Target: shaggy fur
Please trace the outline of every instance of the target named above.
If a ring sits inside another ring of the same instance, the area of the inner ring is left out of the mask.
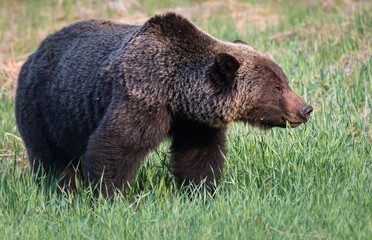
[[[224,162],[226,125],[234,121],[243,121],[262,128],[268,128],[276,126],[285,127],[287,119],[293,127],[308,120],[312,108],[293,92],[288,85],[288,80],[280,68],[273,62],[242,41],[229,43],[218,40],[207,34],[179,15],[169,13],[151,18],[143,25],[125,25],[102,19],[87,20],[75,23],[47,37],[41,44],[37,51],[31,55],[23,66],[19,76],[16,98],[16,118],[20,133],[23,138],[34,172],[41,166],[55,176],[65,172],[65,184],[74,178],[74,168],[81,156],[84,175],[91,183],[97,181],[103,173],[108,190],[103,193],[110,196],[115,188],[126,190],[143,158],[160,144],[167,135],[172,139],[172,166],[179,183],[199,182],[205,178],[208,186],[220,178]]]

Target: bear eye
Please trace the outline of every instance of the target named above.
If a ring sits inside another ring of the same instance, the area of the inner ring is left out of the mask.
[[[280,87],[275,87],[274,90],[275,93],[279,92],[281,90]]]

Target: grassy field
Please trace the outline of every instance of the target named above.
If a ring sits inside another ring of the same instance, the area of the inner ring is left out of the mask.
[[[36,1],[16,0],[0,0],[0,239],[271,239],[372,239],[372,147],[371,126],[372,104],[372,61],[370,57],[372,46],[372,5],[367,1],[333,0],[320,1],[216,1],[160,1],[142,0],[116,1],[40,0]],[[228,137],[228,152],[222,181],[214,196],[210,196],[201,189],[194,189],[190,197],[178,189],[169,169],[169,142],[164,142],[155,152],[151,153],[139,171],[129,194],[125,197],[117,195],[113,204],[101,198],[93,198],[89,189],[82,189],[75,194],[59,191],[54,183],[41,182],[40,189],[33,181],[29,169],[25,150],[16,127],[14,115],[14,94],[18,70],[29,54],[35,50],[42,39],[59,28],[80,19],[96,17],[114,18],[128,23],[143,23],[149,16],[170,10],[182,13],[207,32],[226,41],[242,39],[277,62],[288,76],[291,88],[314,107],[314,112],[307,124],[294,129],[274,129],[266,132],[238,123],[230,126]]]

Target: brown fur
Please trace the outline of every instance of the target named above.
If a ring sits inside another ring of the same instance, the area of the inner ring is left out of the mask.
[[[172,140],[172,167],[179,184],[192,182],[199,184],[204,178],[209,188],[220,178],[224,162],[223,155],[226,151],[226,126],[233,121],[243,121],[262,128],[284,127],[287,119],[294,127],[307,120],[312,108],[289,89],[287,79],[280,67],[244,42],[227,43],[214,38],[196,27],[183,17],[170,13],[151,18],[142,26],[120,24],[105,20],[91,20],[79,22],[65,28],[44,40],[37,51],[29,57],[22,69],[19,77],[16,101],[16,116],[19,130],[24,140],[34,171],[38,169],[40,161],[42,167],[56,175],[65,170],[70,162],[75,167],[77,158],[82,155],[82,167],[85,177],[91,182],[97,182],[103,174],[103,179],[108,188],[103,193],[110,196],[115,188],[126,190],[143,158],[160,144],[168,134]],[[69,169],[66,180],[73,178]]]

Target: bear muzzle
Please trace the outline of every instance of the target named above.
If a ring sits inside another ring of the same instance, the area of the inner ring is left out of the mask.
[[[307,122],[310,117],[311,112],[313,111],[313,107],[305,102],[304,100],[291,90],[285,93],[286,110],[284,115],[283,118],[285,125],[286,126],[287,126],[286,122],[287,120],[292,128],[293,128]]]
[[[300,108],[295,117],[283,117],[283,121],[285,122],[288,121],[291,128],[294,128],[302,124],[302,123],[306,123],[310,117],[311,112],[313,111],[313,107],[311,105],[307,105],[305,106]],[[288,126],[287,125],[286,123],[284,127]]]

